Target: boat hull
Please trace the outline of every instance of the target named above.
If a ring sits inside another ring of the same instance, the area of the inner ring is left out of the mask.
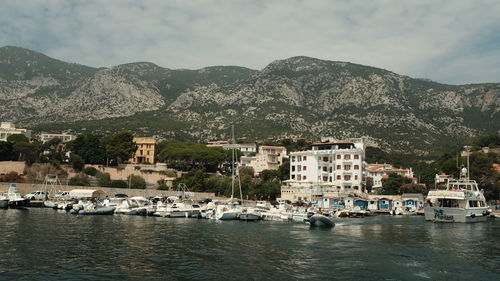
[[[257,215],[259,214],[247,213],[243,213],[239,215],[239,219],[243,221],[256,221],[261,219],[261,216]]]
[[[220,220],[237,220],[239,216],[239,212],[235,212],[228,211],[224,212],[217,218]]]
[[[29,201],[28,199],[25,199],[21,200],[9,200],[8,204],[9,208],[24,208],[29,206]]]
[[[483,222],[487,220],[489,213],[487,208],[476,208],[472,209],[456,208],[447,208],[439,207],[441,208],[431,207],[425,207],[424,210],[425,220],[429,221],[440,222],[461,222],[465,223],[474,222]]]
[[[334,226],[334,223],[332,219],[323,215],[316,215],[318,214],[314,215],[309,218],[309,222],[311,227],[324,227],[329,228]]]
[[[81,210],[77,213],[79,214],[84,215],[113,215],[116,208],[116,207],[112,206],[114,207],[102,207],[92,210]]]

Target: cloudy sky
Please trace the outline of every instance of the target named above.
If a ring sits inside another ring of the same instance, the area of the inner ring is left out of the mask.
[[[239,1],[181,0],[177,1],[97,0],[78,1],[50,0],[0,0],[0,46],[13,45],[35,50],[65,61],[94,66],[111,66],[128,62],[149,61],[168,68],[198,68],[214,65],[238,65],[260,70],[273,60],[302,55],[330,60],[347,61],[384,68],[401,74],[454,84],[485,82],[500,82],[500,1],[471,0],[431,1],[420,0],[342,1],[297,0],[279,1],[263,0]]]

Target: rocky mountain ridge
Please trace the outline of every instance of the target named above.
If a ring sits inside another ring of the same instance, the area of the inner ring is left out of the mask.
[[[0,100],[4,106],[0,119],[39,130],[73,129],[77,130],[111,131],[125,128],[144,134],[201,141],[228,138],[230,124],[235,123],[239,137],[244,141],[261,141],[298,136],[317,138],[322,136],[347,137],[365,137],[370,144],[389,149],[425,151],[429,146],[457,141],[485,131],[498,131],[500,127],[500,84],[446,85],[423,79],[415,79],[378,68],[345,62],[327,61],[306,57],[297,57],[274,61],[260,71],[234,66],[209,67],[198,70],[172,70],[146,62],[124,64],[109,68],[95,68],[62,62],[32,51],[15,47],[1,47],[0,52]]]

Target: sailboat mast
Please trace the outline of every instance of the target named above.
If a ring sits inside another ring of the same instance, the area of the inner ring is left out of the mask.
[[[235,155],[235,150],[234,146],[235,142],[234,131],[234,125],[233,123],[231,129],[232,138],[231,142],[232,144],[232,150],[231,148],[232,154],[231,168],[232,176],[231,186],[232,188],[231,199],[233,199],[234,195],[234,189],[235,173],[234,169]]]

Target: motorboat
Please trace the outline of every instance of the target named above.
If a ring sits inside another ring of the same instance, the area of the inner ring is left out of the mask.
[[[4,197],[8,199],[8,207],[11,208],[24,208],[29,206],[29,204],[30,200],[21,196],[20,194],[16,192],[16,184],[11,184],[9,187],[8,192],[3,194],[3,198]]]
[[[154,212],[154,207],[149,200],[145,198],[140,196],[135,197],[127,198],[123,198],[120,204],[111,204],[111,200],[109,200],[109,204],[107,201],[104,205],[109,206],[115,206],[115,214],[136,215],[147,215]]]
[[[483,191],[478,188],[476,181],[469,179],[469,172],[468,168],[462,167],[459,180],[449,180],[446,185],[446,190],[430,190],[427,197],[427,205],[424,209],[425,220],[437,222],[485,222],[491,213],[486,203]],[[469,158],[466,162],[469,163]]]
[[[332,218],[331,217],[324,214],[316,213],[318,214],[313,214],[313,215],[309,217],[309,223],[311,227],[321,227],[330,228],[334,226],[334,223]]]
[[[247,208],[243,208],[238,218],[243,221],[255,221],[263,219],[261,214],[257,209],[250,207],[245,207]]]

